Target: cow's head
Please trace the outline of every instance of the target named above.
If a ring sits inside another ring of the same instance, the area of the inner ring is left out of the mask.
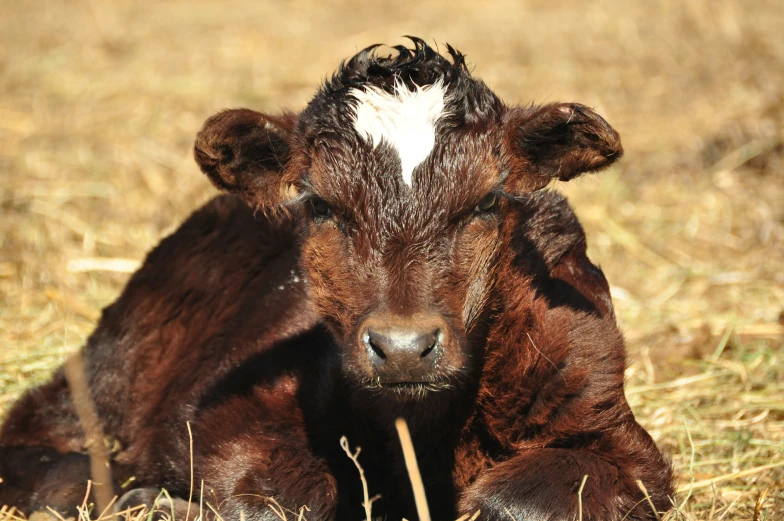
[[[485,340],[472,337],[490,312],[500,251],[510,246],[503,241],[502,225],[519,198],[548,184],[553,179],[567,180],[609,165],[623,153],[618,134],[593,110],[574,103],[519,108],[506,106],[479,80],[470,77],[462,55],[448,46],[451,61],[438,54],[419,39],[412,39],[416,48],[396,47],[396,56],[379,57],[372,46],[345,62],[299,115],[272,116],[245,109],[224,111],[208,119],[196,140],[195,155],[201,168],[219,188],[240,194],[251,206],[274,218],[281,210],[296,214],[302,223],[301,267],[309,283],[313,303],[341,347],[344,373],[357,385],[388,391],[399,397],[452,387],[470,368]]]

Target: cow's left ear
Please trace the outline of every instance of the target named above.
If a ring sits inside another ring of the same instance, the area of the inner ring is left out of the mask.
[[[566,181],[585,173],[597,171],[607,167],[622,156],[623,150],[619,134],[600,116],[588,107],[574,103],[557,103],[538,107],[513,109],[508,113],[505,123],[506,146],[510,157],[510,173],[504,183],[505,190],[511,194],[520,195],[546,186],[553,178]]]
[[[209,118],[197,136],[194,148],[194,154],[197,164],[217,188],[240,195],[252,207],[273,212],[282,204],[296,197],[296,174],[291,167],[291,155],[292,136],[298,117],[294,114],[273,116],[246,109],[234,109],[221,112]]]

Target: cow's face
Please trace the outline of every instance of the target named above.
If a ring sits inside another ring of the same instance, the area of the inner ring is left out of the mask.
[[[565,180],[607,165],[622,154],[618,136],[600,116],[580,105],[562,104],[526,109],[507,108],[485,85],[469,76],[458,52],[451,63],[418,41],[414,52],[401,50],[399,57],[379,59],[368,49],[347,62],[301,114],[272,117],[247,110],[227,111],[209,119],[196,140],[196,158],[202,168],[219,187],[239,193],[252,205],[270,213],[281,207],[297,214],[302,222],[301,266],[309,282],[313,303],[341,346],[344,374],[356,384],[400,397],[411,397],[455,386],[480,358],[487,315],[491,309],[499,256],[506,246],[500,229],[517,196],[544,186],[554,177]]]
[[[469,130],[450,128],[449,98],[440,84],[410,91],[401,83],[390,93],[370,88],[350,90],[343,109],[349,116],[348,124],[335,134],[322,114],[304,113],[301,128],[308,146],[306,211],[307,220],[301,263],[307,273],[316,306],[346,350],[344,370],[360,382],[400,392],[453,385],[452,378],[465,370],[471,352],[468,334],[481,316],[492,288],[499,235],[503,191],[500,185],[503,167],[498,153],[499,125]]]

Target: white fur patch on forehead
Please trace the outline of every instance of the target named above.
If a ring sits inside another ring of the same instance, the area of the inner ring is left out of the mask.
[[[376,87],[367,87],[363,89],[352,89],[350,93],[358,102],[355,108],[354,129],[375,148],[384,140],[398,151],[402,168],[401,174],[404,181],[408,186],[412,185],[413,170],[428,157],[435,145],[435,124],[444,115],[445,99],[445,89],[442,83],[437,82],[424,87],[415,86],[415,90],[409,90],[403,83],[396,83],[394,93],[388,93]]]

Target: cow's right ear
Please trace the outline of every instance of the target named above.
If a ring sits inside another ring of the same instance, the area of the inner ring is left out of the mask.
[[[209,118],[197,135],[194,150],[195,159],[201,169],[217,188],[240,195],[250,206],[265,211],[272,210],[281,204],[296,197],[296,189],[293,184],[294,179],[287,179],[291,154],[291,140],[297,117],[294,113],[281,116],[270,116],[247,109],[234,109],[221,112]]]
[[[544,187],[553,179],[567,181],[585,173],[598,171],[608,167],[623,155],[620,135],[597,113],[588,107],[575,103],[557,103],[543,106],[512,109],[507,116],[506,127],[507,148],[510,153],[510,174],[505,183],[505,188],[508,193],[519,195]]]

